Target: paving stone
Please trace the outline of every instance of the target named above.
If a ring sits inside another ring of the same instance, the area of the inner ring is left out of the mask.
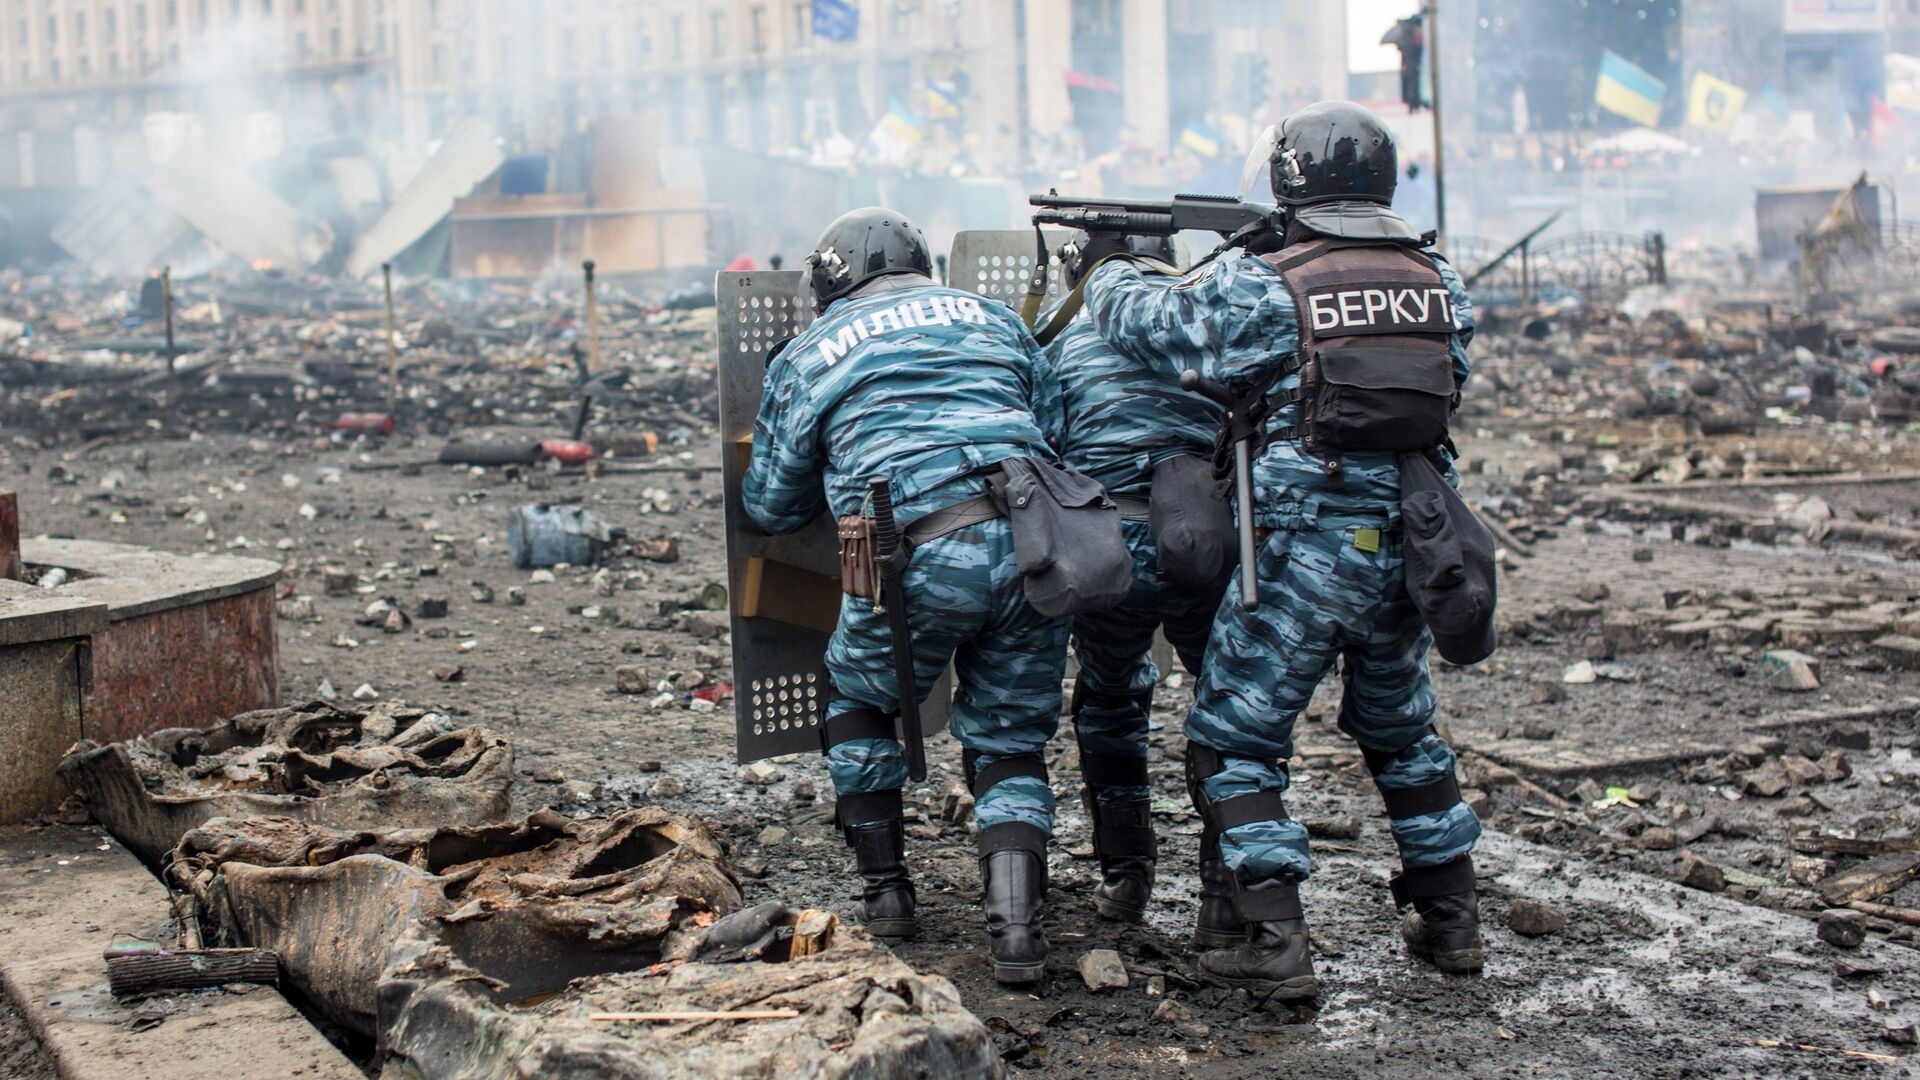
[[[623,694],[640,694],[652,692],[653,685],[644,667],[632,665],[615,666],[614,673],[616,691]]]
[[[765,761],[756,761],[748,765],[742,770],[741,778],[747,783],[759,786],[768,786],[780,780],[783,775],[778,768]]]
[[[1789,649],[1776,649],[1763,654],[1761,668],[1771,689],[1791,692],[1802,692],[1818,689],[1820,685],[1818,660],[1804,653]]]
[[[1818,646],[1840,647],[1868,643],[1881,633],[1870,625],[1829,619],[1800,623],[1785,623],[1779,629],[1778,636],[1783,644],[1790,648],[1803,649]]]
[[[1862,913],[1848,909],[1830,909],[1822,912],[1818,922],[1818,935],[1821,940],[1838,948],[1849,949],[1857,948],[1865,939],[1865,918]]]
[[[1873,654],[1883,660],[1893,669],[1903,671],[1920,671],[1920,638],[1892,634],[1875,639],[1872,643]]]
[[[1682,861],[1680,868],[1680,880],[1683,885],[1708,892],[1724,892],[1728,882],[1722,869],[1714,864],[1695,857],[1688,857]]]
[[[1088,989],[1097,992],[1109,989],[1125,989],[1129,984],[1129,976],[1122,959],[1117,951],[1106,949],[1094,949],[1082,955],[1077,962],[1079,972]]]
[[[1529,937],[1536,937],[1559,933],[1567,927],[1567,917],[1561,909],[1545,903],[1531,900],[1515,900],[1509,907],[1507,925],[1516,933]]]
[[[1643,831],[1638,838],[1640,843],[1645,850],[1662,851],[1673,850],[1679,848],[1680,840],[1676,830],[1666,827],[1652,827]]]

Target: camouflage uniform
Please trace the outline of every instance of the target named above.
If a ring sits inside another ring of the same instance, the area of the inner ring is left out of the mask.
[[[1013,456],[1053,459],[1063,420],[1058,383],[1026,329],[1004,304],[920,281],[906,288],[863,289],[837,303],[771,361],[743,492],[748,515],[771,533],[797,530],[825,510],[839,516],[862,511],[870,476],[889,476],[897,521],[903,527],[930,511],[984,494],[991,465]],[[958,679],[951,729],[981,769],[1006,756],[1038,754],[1056,729],[1068,622],[1042,617],[1025,602],[1005,519],[996,518],[916,547],[903,580],[913,629],[916,678],[923,698],[951,659]],[[888,620],[868,600],[844,599],[825,659],[838,694],[828,707],[829,719],[864,707],[895,713],[898,703]],[[828,753],[829,774],[840,794],[896,791],[907,780],[904,753],[895,739],[861,738],[833,746]],[[1016,775],[999,782],[976,800],[979,827],[1019,821],[1051,833],[1054,799],[1044,780]]]
[[[1109,349],[1084,313],[1047,345],[1047,356],[1059,380],[1067,421],[1061,455],[1064,466],[1095,478],[1112,494],[1145,498],[1154,467],[1174,455],[1209,455],[1221,410],[1208,400],[1180,389],[1175,378]],[[1151,657],[1152,635],[1162,624],[1184,667],[1197,675],[1218,598],[1173,584],[1162,572],[1151,531],[1146,521],[1127,520],[1122,527],[1134,558],[1134,584],[1126,601],[1114,610],[1076,617],[1072,639],[1080,668],[1074,706],[1075,728],[1084,764],[1089,755],[1145,759],[1152,690],[1159,676]],[[1103,806],[1150,798],[1149,787],[1116,784],[1095,789]]]
[[[1382,790],[1417,788],[1453,773],[1453,751],[1431,731],[1435,701],[1425,659],[1432,639],[1403,589],[1403,553],[1397,538],[1399,485],[1395,457],[1389,453],[1343,453],[1344,481],[1336,485],[1296,442],[1274,441],[1255,465],[1255,521],[1273,531],[1257,556],[1259,608],[1248,613],[1231,600],[1221,603],[1186,732],[1190,740],[1221,754],[1220,768],[1201,783],[1214,804],[1257,791],[1286,791],[1294,722],[1337,657],[1345,657],[1345,691],[1339,724],[1367,753]],[[1098,269],[1086,288],[1086,304],[1102,337],[1118,352],[1171,373],[1190,367],[1239,391],[1274,373],[1298,348],[1298,324],[1292,296],[1275,269],[1242,251],[1201,267],[1170,287],[1123,263]],[[1221,855],[1243,883],[1306,878],[1310,871],[1306,830],[1295,820],[1250,821],[1221,835]],[[1471,810],[1457,801],[1443,810],[1391,821],[1393,834],[1408,867],[1438,866],[1470,851],[1481,829]],[[1456,387],[1467,379],[1473,316],[1470,299],[1452,268],[1438,264],[1454,300],[1457,329],[1451,341]],[[1275,409],[1274,430],[1298,423],[1297,406]],[[1299,385],[1298,373],[1281,378],[1271,391],[1276,396]]]

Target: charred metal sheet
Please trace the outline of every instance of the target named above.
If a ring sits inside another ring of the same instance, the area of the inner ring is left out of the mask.
[[[119,179],[100,188],[81,201],[52,226],[51,239],[96,274],[110,278],[144,277],[192,244],[197,234],[187,222],[170,211],[139,182]]]
[[[157,167],[146,183],[147,189],[176,216],[192,225],[227,253],[251,263],[286,268],[312,266],[332,250],[332,232],[324,223],[309,219],[244,170],[199,148],[183,146]]]
[[[384,1050],[395,1071],[424,1080],[513,1080],[525,1076],[645,1077],[651,1080],[791,1076],[915,1080],[926,1077],[1003,1077],[1006,1072],[984,1024],[966,1009],[953,985],[944,978],[918,973],[856,929],[840,925],[824,912],[795,912],[777,904],[765,904],[724,918],[691,943],[691,959],[665,974],[634,972],[589,977],[553,999],[525,1006],[501,1003],[449,949],[415,949],[380,985]],[[612,1023],[590,1019],[595,1013],[740,1011],[794,1010],[797,1017],[726,1023]],[[758,948],[733,949],[735,941],[756,935]],[[793,947],[803,937],[816,952]]]
[[[304,706],[247,713],[209,729],[172,729],[102,747],[83,741],[59,764],[59,774],[99,822],[151,866],[161,866],[184,833],[214,818],[277,815],[301,822],[345,828],[397,828],[458,823],[477,825],[502,820],[509,810],[513,752],[505,738],[478,727],[456,728],[444,715],[382,707],[366,714],[317,702]]]
[[[469,118],[455,124],[437,150],[379,220],[358,239],[346,265],[349,275],[366,277],[406,250],[451,213],[456,199],[467,194],[499,168],[506,158],[496,145],[491,124]]]
[[[332,1019],[365,1035],[380,1033],[380,980],[402,953],[442,948],[488,988],[482,993],[505,1000],[552,994],[582,976],[647,967],[684,948],[681,938],[740,906],[740,893],[718,843],[701,824],[654,807],[577,821],[546,810],[515,823],[476,828],[424,828],[378,832],[342,831],[271,818],[214,821],[185,835],[170,870],[173,880],[194,892],[224,943],[270,949],[280,954],[287,978]]]

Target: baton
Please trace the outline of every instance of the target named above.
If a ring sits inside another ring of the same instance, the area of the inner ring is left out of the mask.
[[[1233,440],[1236,521],[1240,552],[1240,606],[1248,612],[1258,608],[1256,568],[1256,549],[1251,458],[1248,445],[1258,432],[1250,428],[1245,435]],[[1188,369],[1181,373],[1180,384],[1184,390],[1198,393],[1214,401],[1227,410],[1227,424],[1236,423],[1236,400],[1223,385],[1204,378],[1196,370]]]
[[[904,586],[904,570],[910,554],[903,546],[893,515],[889,482],[885,477],[874,477],[868,483],[875,521],[875,561],[881,573],[881,602],[875,609],[885,608],[890,625],[899,707],[900,735],[907,761],[909,779],[916,782],[925,781],[927,773],[924,739],[918,709],[918,694]]]

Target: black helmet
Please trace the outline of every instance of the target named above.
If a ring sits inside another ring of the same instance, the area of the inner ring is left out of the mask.
[[[1361,201],[1390,206],[1398,178],[1397,154],[1393,135],[1382,120],[1370,110],[1350,102],[1330,101],[1314,104],[1291,115],[1261,137],[1249,159],[1243,186],[1255,177],[1263,158],[1275,198],[1280,205],[1296,207],[1336,201]]]
[[[873,278],[896,273],[915,273],[932,277],[932,261],[924,234],[904,216],[886,208],[870,207],[845,213],[826,228],[806,262],[817,309],[823,313],[829,305]]]

